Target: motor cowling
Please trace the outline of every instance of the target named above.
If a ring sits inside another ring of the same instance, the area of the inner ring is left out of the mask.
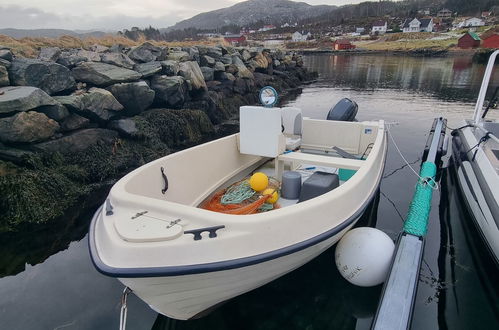
[[[332,108],[330,110],[327,116],[327,120],[346,121],[354,121],[358,110],[358,106],[356,102],[351,100],[348,98],[343,98]]]

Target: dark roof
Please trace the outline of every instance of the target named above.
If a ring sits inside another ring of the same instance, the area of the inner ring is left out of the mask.
[[[411,18],[407,19],[406,19],[403,25],[403,28],[408,28],[410,23],[413,19],[409,19]]]
[[[373,24],[373,28],[375,26],[383,26],[387,23],[385,21],[379,20],[377,22],[376,20]]]
[[[346,39],[339,39],[334,42],[337,44],[350,44],[350,41]]]
[[[433,20],[430,18],[429,19],[427,18],[423,19],[419,19],[419,20],[421,23],[421,28],[425,28],[428,27],[429,23]]]

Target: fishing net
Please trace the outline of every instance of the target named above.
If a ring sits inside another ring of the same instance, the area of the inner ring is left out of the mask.
[[[247,179],[239,181],[226,188],[219,191],[214,194],[200,206],[201,208],[221,213],[242,215],[247,214],[251,214],[269,211],[279,207],[278,203],[271,204],[265,202],[272,197],[272,194],[263,195],[262,192],[257,192],[251,188]],[[280,182],[273,178],[269,178],[268,188],[278,191],[280,186]]]

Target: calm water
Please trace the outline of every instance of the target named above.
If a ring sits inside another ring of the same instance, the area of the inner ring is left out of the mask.
[[[449,126],[456,127],[464,117],[470,117],[485,66],[472,64],[466,58],[444,58],[432,59],[374,56],[320,56],[306,57],[306,65],[320,72],[320,80],[303,88],[302,93],[287,100],[287,104],[301,107],[308,117],[324,118],[331,106],[344,97],[354,99],[359,105],[358,120],[383,119],[392,123],[391,131],[404,155],[418,169],[420,158],[433,117],[443,116],[449,119]],[[0,329],[117,329],[119,322],[119,300],[122,288],[117,280],[105,277],[95,271],[89,259],[85,234],[91,214],[73,223],[47,229],[29,237],[0,237]],[[181,322],[159,316],[132,295],[129,302],[128,329],[368,329],[376,308],[381,288],[356,288],[342,279],[334,266],[334,247],[303,267],[261,288],[234,299],[203,319]],[[455,176],[452,169],[443,171],[441,189],[434,196],[423,266],[420,277],[412,329],[499,329],[498,269],[492,265],[462,204],[462,200],[455,187]],[[385,172],[380,194],[362,220],[364,224],[374,225],[395,239],[402,228],[402,222],[411,199],[416,178],[403,162],[390,142]],[[499,75],[493,81],[499,84]]]

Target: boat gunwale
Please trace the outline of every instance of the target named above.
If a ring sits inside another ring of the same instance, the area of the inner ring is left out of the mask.
[[[245,267],[272,260],[295,253],[318,244],[323,241],[337,234],[354,223],[364,213],[366,208],[373,201],[375,194],[379,192],[379,187],[385,167],[385,162],[382,162],[379,176],[375,185],[376,188],[371,191],[368,197],[358,209],[353,214],[336,226],[320,234],[303,241],[284,247],[267,252],[251,256],[227,260],[208,263],[177,266],[151,267],[116,267],[110,266],[104,263],[98,254],[95,237],[96,224],[102,213],[103,205],[97,210],[92,219],[89,230],[88,239],[88,247],[92,262],[95,268],[101,273],[107,276],[119,278],[163,277],[170,276],[190,275],[222,271]],[[387,148],[385,144],[385,153]]]

